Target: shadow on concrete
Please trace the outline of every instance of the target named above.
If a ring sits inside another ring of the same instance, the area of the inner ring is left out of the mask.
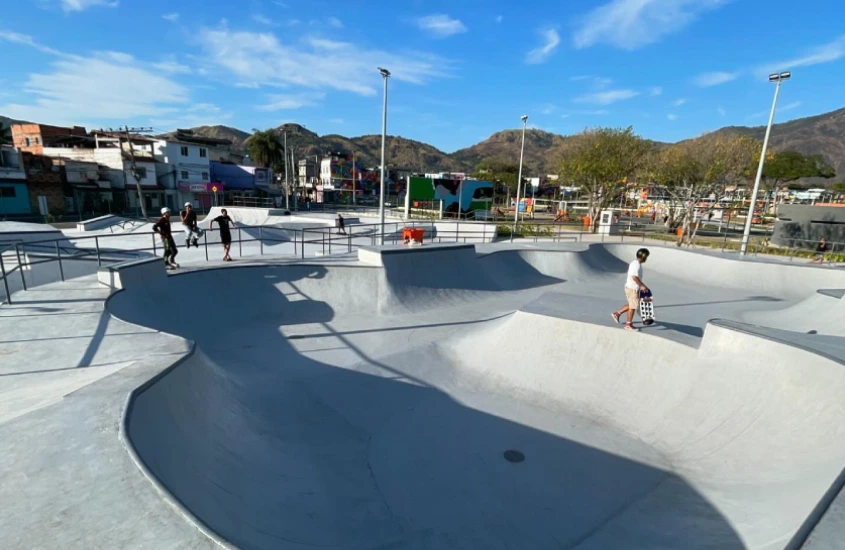
[[[227,286],[224,303],[206,299],[209,289],[193,283],[193,273],[169,278],[161,289],[119,292],[109,303],[109,310],[125,320],[188,337],[198,342],[198,351],[143,392],[135,399],[127,422],[129,437],[146,466],[191,513],[228,541],[247,549],[318,547],[355,548],[403,548],[554,549],[584,544],[589,547],[690,548],[743,549],[742,541],[723,516],[689,484],[669,471],[620,456],[504,417],[468,407],[411,372],[404,372],[372,357],[330,326],[334,309],[299,292],[299,301],[278,286],[281,281],[299,290],[297,270],[254,268],[253,285]],[[364,367],[391,374],[387,378],[318,362],[297,351],[279,331],[279,326],[320,323],[326,338],[360,357]],[[398,354],[406,343],[385,335],[385,350]],[[446,374],[451,368],[446,359],[438,357]],[[525,456],[522,462],[506,461],[507,456]],[[238,349],[246,337],[254,347]],[[241,303],[240,309],[223,309],[231,303]],[[171,308],[176,303],[192,304],[190,308]],[[311,276],[322,276],[317,266]]]
[[[652,326],[642,326],[642,330],[654,330],[658,331],[663,330],[670,330],[689,335],[698,338],[702,338],[704,333],[703,327],[668,322],[657,320]]]
[[[785,301],[778,298],[767,296],[751,296],[751,297],[739,299],[692,303],[670,304],[664,305],[656,302],[656,309],[661,309],[677,307],[703,306],[712,305],[733,303],[754,302],[771,302],[775,303]]]

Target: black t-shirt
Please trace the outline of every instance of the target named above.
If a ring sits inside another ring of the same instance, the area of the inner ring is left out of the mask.
[[[221,235],[230,235],[230,228],[229,223],[232,219],[227,215],[222,215],[213,219],[213,221],[218,223],[220,227],[220,231]]]
[[[188,227],[194,227],[197,222],[197,216],[193,209],[187,213],[182,223]],[[183,213],[186,211],[182,211]]]
[[[828,245],[825,241],[825,243],[819,242],[817,246],[816,251],[820,253],[826,252],[828,249]]]
[[[157,229],[163,240],[171,236],[171,224],[168,218],[163,216],[157,220],[153,226],[154,230]]]

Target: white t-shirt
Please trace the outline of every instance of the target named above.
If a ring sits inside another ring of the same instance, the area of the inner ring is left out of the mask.
[[[639,285],[634,281],[633,277],[636,276],[642,281],[643,274],[643,270],[642,265],[638,260],[634,260],[629,264],[627,272],[627,278],[626,282],[625,287],[634,290],[639,290]]]

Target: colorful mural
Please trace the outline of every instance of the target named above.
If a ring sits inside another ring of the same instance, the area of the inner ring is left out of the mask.
[[[357,188],[365,195],[371,195],[378,188],[380,180],[380,173],[376,170],[370,170],[361,167],[353,163],[352,159],[332,159],[330,166],[330,170],[333,187],[337,190],[351,192],[353,185],[353,181],[357,184]]]
[[[438,179],[419,177],[410,177],[408,196],[410,201],[424,201],[441,200],[444,214],[450,213],[454,216],[460,210],[463,215],[476,210],[489,210],[492,202],[493,192],[493,183],[478,180]]]

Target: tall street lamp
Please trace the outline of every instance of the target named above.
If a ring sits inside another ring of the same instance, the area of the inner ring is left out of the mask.
[[[782,72],[769,75],[769,81],[776,83],[774,98],[763,143],[759,164],[751,197],[751,201],[745,224],[741,245],[740,255],[745,257],[748,244],[756,202],[765,162],[765,157],[778,99],[780,87],[782,83],[791,77],[791,72]]]
[[[381,68],[377,68],[383,77],[384,88],[383,97],[383,112],[382,129],[381,152],[380,179],[380,198],[379,209],[380,231],[380,244],[384,246],[385,220],[385,213],[384,209],[385,203],[385,151],[386,137],[387,115],[387,103],[388,81],[390,73],[387,69]]]
[[[523,125],[522,141],[518,174],[518,182],[515,207],[515,217],[513,229],[513,233],[516,234],[519,218],[520,194],[521,189],[523,162],[524,154],[525,138],[528,116],[522,114],[521,118]]]

